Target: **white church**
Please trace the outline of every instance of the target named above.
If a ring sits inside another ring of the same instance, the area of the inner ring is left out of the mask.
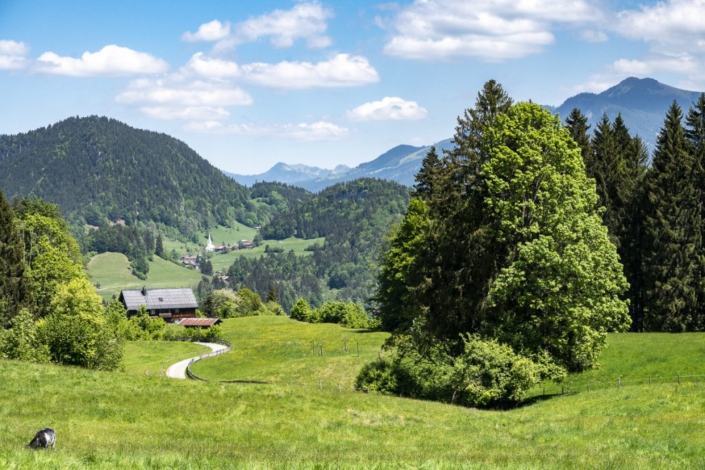
[[[213,244],[210,232],[209,231],[207,246],[206,244],[205,250],[208,252],[222,252],[226,250],[226,247],[221,245],[215,245]]]

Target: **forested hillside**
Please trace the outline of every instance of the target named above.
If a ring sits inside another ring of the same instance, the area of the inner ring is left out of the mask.
[[[70,118],[53,125],[22,134],[0,136],[0,186],[9,198],[33,196],[58,204],[64,214],[75,224],[83,221],[96,226],[108,221],[124,220],[129,224],[137,219],[176,228],[180,233],[191,236],[198,228],[215,224],[226,224],[247,214],[248,191],[224,175],[184,143],[167,135],[133,128],[113,119],[93,116],[85,118]]]
[[[400,221],[409,201],[409,189],[397,183],[372,179],[362,179],[332,186],[320,193],[282,213],[260,229],[264,239],[281,239],[293,236],[306,239],[325,237],[325,245],[311,245],[311,256],[299,257],[279,251],[276,244],[271,244],[266,254],[258,259],[239,258],[229,269],[230,283],[234,288],[248,287],[264,297],[272,287],[276,291],[283,306],[289,310],[298,297],[305,297],[313,306],[319,306],[324,300],[344,300],[367,301],[372,291],[379,252],[390,228],[394,223]]]

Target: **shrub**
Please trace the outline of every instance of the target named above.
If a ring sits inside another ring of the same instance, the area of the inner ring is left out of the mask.
[[[291,307],[290,318],[292,319],[305,322],[310,322],[311,313],[311,309],[308,303],[305,299],[301,298],[296,301],[296,303]]]
[[[203,310],[205,315],[208,317],[225,319],[240,316],[239,306],[242,301],[241,297],[231,289],[218,289],[209,293],[206,299]]]
[[[402,347],[388,359],[368,364],[363,367],[356,380],[356,387],[376,392],[449,402],[478,407],[505,405],[518,402],[530,388],[546,378],[560,379],[566,371],[552,362],[547,355],[531,358],[515,353],[509,345],[468,335],[463,337],[464,345],[463,353],[456,357],[449,356],[440,344],[433,344],[426,347],[423,356],[414,348]]]

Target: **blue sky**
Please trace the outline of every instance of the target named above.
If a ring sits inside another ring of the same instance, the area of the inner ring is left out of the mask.
[[[477,91],[490,77],[500,81],[515,99],[555,105],[581,91],[599,92],[629,76],[652,77],[670,85],[697,91],[705,90],[705,0],[668,0],[663,2],[559,0],[422,0],[398,2],[356,1],[82,1],[0,0],[0,89],[4,90],[0,113],[0,134],[14,134],[45,126],[72,116],[106,115],[136,127],[163,132],[183,140],[214,165],[227,171],[248,174],[263,172],[279,161],[331,168],[341,163],[353,166],[372,159],[398,144],[426,145],[452,136],[457,115],[473,104]]]

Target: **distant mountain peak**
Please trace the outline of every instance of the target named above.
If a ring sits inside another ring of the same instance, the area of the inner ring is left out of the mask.
[[[630,77],[598,94],[590,93],[581,93],[569,98],[563,104],[551,110],[557,112],[563,118],[569,115],[573,108],[579,108],[583,114],[589,118],[589,123],[593,125],[605,114],[612,120],[620,113],[632,135],[640,135],[646,143],[652,149],[668,108],[674,100],[686,111],[701,93],[676,88],[659,82],[652,78],[644,78]]]

